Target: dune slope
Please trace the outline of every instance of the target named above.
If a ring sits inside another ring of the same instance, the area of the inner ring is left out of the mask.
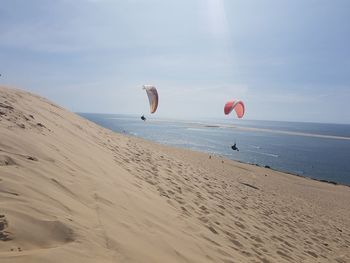
[[[327,184],[227,160],[206,154],[168,147],[112,132],[88,121],[38,96],[19,90],[0,87],[0,262],[221,262],[350,262],[350,187]]]

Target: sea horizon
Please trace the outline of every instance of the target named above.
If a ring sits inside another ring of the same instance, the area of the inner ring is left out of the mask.
[[[187,117],[189,118],[184,117],[162,116],[156,116],[151,114],[147,116],[151,119],[158,120],[184,121],[209,120],[219,120],[227,122],[239,122],[243,123],[248,122],[276,122],[291,123],[314,124],[322,124],[341,125],[350,126],[350,123],[332,122],[313,121],[291,120],[284,120],[262,119],[250,119],[246,117],[243,119],[237,119],[233,117],[205,117],[201,116],[197,117]],[[107,115],[130,116],[136,117],[140,118],[143,114],[131,113],[117,113],[99,112],[73,111],[74,113],[79,115],[84,114],[92,114]]]

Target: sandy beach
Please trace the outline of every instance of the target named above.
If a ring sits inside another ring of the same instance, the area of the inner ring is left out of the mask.
[[[203,153],[169,147],[107,130],[39,96],[20,90],[0,87],[0,262],[184,262],[336,262],[341,263],[350,262],[350,187],[325,183],[233,161]]]

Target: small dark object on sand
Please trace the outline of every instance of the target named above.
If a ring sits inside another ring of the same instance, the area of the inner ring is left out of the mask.
[[[246,183],[240,183],[242,184],[257,190],[259,190],[259,188],[250,184]]]
[[[318,181],[323,182],[324,182],[335,185],[339,184],[336,182],[322,179]]]
[[[211,159],[211,155],[209,155],[209,159]]]
[[[263,167],[270,169],[272,168],[268,165],[266,165]]]
[[[34,161],[38,161],[38,159],[34,157],[30,156],[28,156],[27,159],[30,160]]]
[[[44,127],[46,127],[41,123],[37,123],[37,126]]]

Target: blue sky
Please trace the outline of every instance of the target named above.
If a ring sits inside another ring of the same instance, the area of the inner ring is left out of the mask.
[[[32,91],[48,98],[73,111],[112,113],[146,113],[148,109],[147,99],[141,84],[155,84],[159,90],[160,102],[156,116],[180,118],[223,117],[223,105],[228,99],[235,98],[243,99],[247,107],[246,118],[250,119],[350,123],[350,1],[332,0],[254,0],[176,0],[132,0],[128,1],[114,0],[2,0],[0,6],[0,84],[13,86]]]

